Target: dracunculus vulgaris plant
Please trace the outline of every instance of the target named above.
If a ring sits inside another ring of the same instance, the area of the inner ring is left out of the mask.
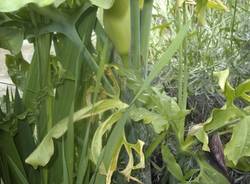
[[[150,167],[150,157],[155,149],[160,145],[163,159],[172,182],[179,183],[187,183],[190,179],[192,183],[229,183],[228,179],[206,162],[203,152],[208,150],[208,134],[225,126],[229,120],[223,119],[218,128],[215,121],[208,120],[205,124],[193,127],[188,135],[184,135],[184,122],[185,116],[188,112],[185,107],[185,95],[178,96],[179,104],[172,98],[163,93],[161,89],[151,86],[152,81],[169,62],[177,52],[181,55],[185,49],[191,22],[177,17],[178,28],[176,36],[160,59],[149,72],[147,67],[148,45],[150,33],[153,0],[109,0],[105,1],[97,0],[86,1],[82,0],[19,0],[0,1],[0,47],[9,50],[12,54],[5,56],[10,76],[18,89],[13,96],[7,91],[4,102],[6,106],[1,114],[0,143],[1,168],[0,177],[4,183],[55,183],[100,184],[137,182],[138,183],[151,183]],[[189,4],[184,1],[177,1],[176,10],[180,14],[188,11],[187,6],[197,6],[198,20],[204,20],[205,11],[209,6],[221,9],[226,7],[219,1],[207,1],[199,0],[196,5]],[[236,90],[228,87],[228,73],[223,72],[218,74],[220,87],[229,99],[228,107],[234,107],[230,97],[231,92]],[[34,50],[33,56],[30,64],[24,60],[20,51],[24,38],[33,44]],[[228,163],[229,167],[236,167],[240,158],[249,155],[244,152],[236,157],[230,148],[226,146]],[[169,146],[164,144],[165,138],[171,135],[175,136],[177,153],[173,153]],[[195,160],[196,164],[193,168],[184,168],[180,162],[187,158]],[[248,83],[238,88],[238,96],[248,99],[245,94]],[[203,143],[203,150],[193,151],[192,146],[198,144],[198,140]],[[144,135],[149,131],[153,131],[156,138],[151,141]],[[183,78],[182,70],[187,73],[185,69],[186,62],[180,62],[180,79]],[[243,114],[235,110],[235,117],[242,118]],[[185,84],[180,83],[180,90],[185,91]],[[100,17],[96,17],[98,9],[102,12]],[[217,117],[219,109],[212,115]],[[51,54],[51,47],[56,52]],[[22,90],[22,97],[18,94]],[[235,143],[234,138],[230,145]]]

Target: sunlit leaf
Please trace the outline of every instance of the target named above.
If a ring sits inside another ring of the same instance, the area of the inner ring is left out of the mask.
[[[219,78],[218,79],[218,83],[222,91],[224,92],[225,90],[226,83],[228,79],[229,75],[229,69],[227,69],[222,71],[216,72],[213,73],[215,77]]]
[[[105,133],[109,130],[110,130],[113,124],[121,118],[122,114],[121,112],[115,112],[117,113],[113,113],[110,117],[100,124],[98,128],[96,130],[94,135],[92,139],[91,150],[91,154],[93,162],[96,164],[99,156],[101,152],[102,148],[102,138]]]
[[[206,151],[210,151],[210,150],[208,146],[208,140],[209,142],[208,136],[204,129],[204,126],[201,124],[196,124],[198,125],[194,125],[191,129],[189,133],[189,134],[195,136],[202,144],[203,142],[203,145],[202,150]]]
[[[68,118],[64,118],[64,119],[60,121],[51,129],[38,146],[29,156],[25,161],[27,163],[31,165],[35,168],[39,166],[45,166],[49,161],[54,152],[54,149],[53,138],[57,139],[63,135],[67,130],[68,126]],[[91,106],[88,106],[78,111],[73,114],[73,122],[75,122],[85,118],[90,117],[108,110],[110,109],[119,108],[117,109],[122,109],[127,107],[127,105],[117,100],[102,100]]]
[[[219,10],[229,11],[228,7],[224,5],[222,1],[220,0],[208,0],[208,2],[207,6],[210,8],[216,9]]]

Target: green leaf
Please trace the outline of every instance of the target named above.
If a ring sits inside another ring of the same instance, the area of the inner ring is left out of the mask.
[[[90,0],[90,2],[94,5],[104,9],[110,9],[113,5],[115,1],[116,0]],[[119,1],[121,0],[117,0]]]
[[[235,90],[230,84],[228,80],[229,74],[229,69],[228,69],[221,71],[217,72],[213,72],[214,76],[218,78],[218,83],[221,89],[221,90],[225,96],[227,100],[227,105],[232,105],[235,98]]]
[[[148,111],[147,109],[141,107],[139,108],[133,108],[130,112],[130,116],[134,121],[138,121],[143,120],[144,123],[147,124],[151,124],[155,132],[158,134],[168,129],[169,126],[168,121],[166,118],[157,113]]]
[[[48,133],[43,139],[41,143],[38,146],[29,156],[25,161],[27,163],[31,165],[35,168],[39,166],[45,166],[49,161],[51,157],[54,153],[54,149],[53,138],[57,139],[61,137],[67,130],[68,126],[68,118],[66,117],[57,123]],[[128,104],[125,104],[118,100],[114,100],[111,99],[107,100],[100,101],[93,105],[89,106],[86,107],[78,111],[73,114],[73,122],[79,121],[79,120],[96,115],[108,110],[116,108],[121,109],[126,108]]]
[[[144,90],[148,88],[155,77],[159,76],[159,74],[164,67],[168,64],[173,56],[179,48],[181,45],[188,32],[189,24],[186,24],[180,28],[180,32],[178,33],[176,37],[172,42],[168,49],[166,51],[161,57],[159,61],[153,66],[153,68],[150,73],[146,80],[143,83],[140,89],[132,101],[132,103],[139,97]]]
[[[224,106],[223,108],[219,109],[215,109],[212,111],[212,115],[210,117],[204,124],[204,129],[207,131],[214,131],[222,127],[227,125],[234,120],[242,116],[243,114],[237,107],[233,106],[228,107]]]
[[[199,24],[204,25],[206,24],[206,13],[208,0],[197,0],[196,10],[198,22]]]
[[[235,90],[235,94],[237,97],[241,97],[247,101],[250,102],[250,95],[249,95],[246,93],[250,91],[250,79],[249,79],[245,81],[239,85],[237,87]]]
[[[53,3],[56,3],[61,0],[9,0],[7,1],[5,0],[0,2],[0,12],[10,12],[15,11],[23,7],[29,3],[34,3],[38,5],[39,6],[45,6],[49,5]]]
[[[9,163],[12,169],[15,173],[16,174],[18,179],[19,179],[20,183],[21,184],[29,184],[29,182],[27,180],[26,176],[24,175],[23,174],[20,170],[16,164],[11,158],[12,157],[7,156],[7,157],[9,161]]]
[[[128,115],[126,111],[116,124],[110,135],[107,143],[102,153],[104,154],[103,158],[100,165],[99,172],[96,178],[95,183],[96,184],[104,183],[109,184],[111,183],[111,179],[114,172],[117,168],[118,160],[122,146],[124,146],[128,155],[128,162],[125,168],[121,173],[127,178],[127,179],[129,183],[130,179],[135,181],[140,182],[138,179],[132,176],[131,175],[132,170],[141,169],[145,167],[145,161],[143,152],[143,148],[144,142],[140,140],[138,140],[136,144],[131,144],[127,142],[124,131],[124,127],[128,118]],[[136,153],[139,157],[139,161],[136,165],[135,163],[134,158],[134,153]],[[134,150],[135,152],[131,151]]]
[[[1,26],[0,29],[0,48],[3,48],[8,50],[14,55],[15,55],[20,52],[22,45],[24,37],[24,30],[21,28],[13,26],[4,26],[6,27]],[[3,2],[10,2],[8,1],[1,1]],[[0,3],[0,10],[1,8],[1,2]]]
[[[208,0],[208,2],[207,6],[210,8],[216,9],[219,10],[229,11],[228,7],[224,5],[222,1],[220,0]]]
[[[98,126],[92,139],[91,150],[91,154],[93,162],[96,164],[98,160],[99,154],[100,156],[103,145],[102,147],[102,138],[105,133],[109,130],[110,130],[114,123],[118,121],[122,116],[122,112],[118,111],[118,112],[112,114],[111,116]]]
[[[209,146],[208,148],[208,143],[209,141],[208,136],[204,129],[204,126],[201,124],[196,124],[198,125],[194,125],[191,129],[189,133],[191,135],[195,136],[199,141],[203,143],[203,145],[202,150],[206,151],[210,151]]]
[[[232,161],[234,165],[237,165],[239,159],[245,156],[250,156],[250,128],[249,124],[250,120],[250,116],[246,116],[236,125],[234,126],[231,139],[226,145],[224,151],[224,153],[228,160]]]
[[[174,156],[166,145],[162,144],[161,147],[161,151],[163,159],[167,166],[166,166],[168,170],[174,177],[180,181],[184,182],[185,181],[181,168],[178,163],[177,163],[175,158]]]
[[[231,162],[233,161],[226,160],[226,164],[228,167],[237,169],[241,171],[248,172],[250,172],[250,157],[243,157],[239,159],[237,165],[235,165]]]
[[[230,182],[219,172],[209,164],[207,162],[202,156],[198,156],[197,159],[198,163],[200,167],[200,173],[197,178],[196,178],[194,182],[200,184],[212,184],[216,183],[225,184],[229,184]]]
[[[222,71],[216,72],[214,72],[213,75],[218,78],[218,83],[223,93],[225,90],[226,82],[227,82],[229,75],[229,69],[227,69]]]

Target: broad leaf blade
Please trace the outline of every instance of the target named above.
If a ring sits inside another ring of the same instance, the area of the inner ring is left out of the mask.
[[[233,162],[234,165],[237,165],[238,161],[241,157],[248,156],[250,156],[250,126],[249,124],[250,120],[250,116],[247,116],[241,120],[233,129],[233,131],[231,139],[226,145],[225,148],[224,153],[227,158],[228,159]]]

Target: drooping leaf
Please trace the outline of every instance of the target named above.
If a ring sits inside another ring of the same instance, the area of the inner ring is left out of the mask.
[[[14,55],[15,55],[20,52],[22,45],[24,37],[24,31],[22,28],[14,26],[1,26],[0,29],[0,48],[3,48],[8,50]],[[0,3],[0,7],[2,2],[10,2],[8,1],[3,1],[1,2]],[[1,11],[1,6],[0,8],[0,13]]]
[[[34,3],[38,5],[39,6],[45,6],[49,5],[53,3],[57,3],[57,5],[59,1],[62,1],[60,0],[11,0],[5,1],[5,0],[0,2],[0,12],[10,12],[15,11],[23,7],[29,3]]]
[[[121,112],[117,112],[113,114],[107,119],[102,123],[99,126],[96,130],[94,135],[92,139],[91,150],[91,154],[93,162],[96,164],[99,156],[101,154],[102,146],[102,138],[105,133],[109,130],[110,130],[113,124],[121,118],[122,114]]]
[[[128,182],[131,180],[141,183],[138,179],[132,176],[131,175],[132,170],[141,169],[145,167],[144,154],[142,150],[144,144],[145,143],[140,140],[138,140],[136,144],[131,144],[127,142],[124,131],[124,127],[128,118],[128,115],[126,111],[116,124],[110,136],[109,137],[108,141],[104,148],[102,153],[103,157],[100,165],[99,172],[95,180],[95,184],[106,183],[106,184],[110,184],[111,183],[111,179],[113,174],[117,169],[118,160],[122,146],[124,146],[127,154],[128,154],[128,162],[125,168],[121,173],[127,178]],[[139,162],[135,165],[134,158],[134,154],[132,150],[139,156]]]
[[[180,166],[179,165],[176,161],[175,157],[174,156],[169,149],[167,145],[162,144],[161,147],[161,151],[163,159],[166,164],[166,166],[169,172],[177,179],[182,182],[186,181],[185,180],[184,175],[183,177],[183,173]]]
[[[141,183],[138,179],[130,175],[133,170],[139,169],[143,169],[145,166],[145,161],[144,157],[143,148],[144,142],[140,140],[138,140],[136,144],[132,144],[128,143],[124,135],[124,145],[129,158],[126,168],[120,172],[127,178],[128,183],[130,180],[130,179],[135,181],[139,183]],[[140,159],[138,164],[134,165],[135,163],[133,154],[132,150],[134,150],[137,155],[138,153],[138,155]]]
[[[29,156],[25,161],[27,163],[31,165],[35,168],[39,166],[45,166],[49,161],[54,152],[54,149],[53,138],[57,139],[61,137],[67,130],[68,126],[68,118],[64,118],[55,125],[48,133],[43,139],[41,143],[38,146]],[[73,122],[75,122],[88,117],[96,115],[108,110],[116,108],[121,109],[126,108],[127,104],[122,103],[121,101],[115,100],[109,99],[111,100],[106,100],[100,101],[93,105],[89,106],[86,107],[78,111],[73,114]]]
[[[213,110],[211,115],[204,124],[204,129],[207,131],[213,131],[218,129],[224,126],[225,126],[231,122],[231,121],[236,119],[242,116],[243,114],[237,107],[233,105],[234,106],[227,107],[225,106],[220,109],[215,109]]]
[[[231,139],[226,145],[224,151],[224,153],[228,160],[232,161],[234,165],[237,165],[239,159],[245,156],[250,156],[250,128],[249,124],[250,120],[250,116],[245,116],[240,122],[234,126],[232,135]]]

